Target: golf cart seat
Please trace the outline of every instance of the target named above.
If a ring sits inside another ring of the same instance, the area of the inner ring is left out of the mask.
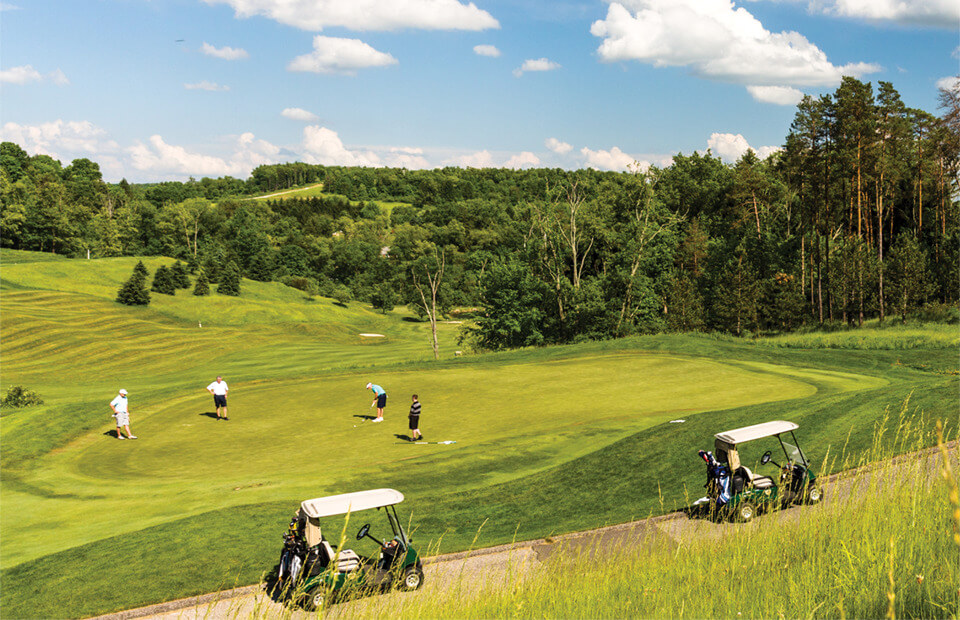
[[[357,570],[360,566],[361,561],[359,555],[351,549],[340,551],[338,558],[329,542],[324,538],[321,543],[321,548],[326,555],[326,559],[328,563],[337,557],[337,564],[336,568],[338,572],[346,573]]]
[[[747,477],[754,488],[763,489],[771,488],[775,486],[773,480],[768,476],[763,476],[755,475],[750,469],[742,465],[741,469],[745,471]]]

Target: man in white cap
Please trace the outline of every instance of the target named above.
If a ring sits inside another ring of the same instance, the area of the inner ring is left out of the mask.
[[[373,391],[376,397],[370,407],[377,406],[377,417],[372,422],[383,422],[383,409],[386,407],[387,397],[385,390],[379,385],[368,383],[365,388]]]
[[[132,434],[129,425],[129,417],[127,393],[126,389],[120,389],[118,396],[110,402],[110,408],[114,411],[113,416],[116,420],[117,432],[117,438],[123,440],[128,439],[137,439],[137,436]],[[121,432],[121,426],[126,430],[127,438]]]

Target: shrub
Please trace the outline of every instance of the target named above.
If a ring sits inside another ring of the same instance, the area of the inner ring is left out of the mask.
[[[238,267],[231,261],[221,274],[221,278],[217,288],[217,293],[230,296],[239,296],[241,292],[240,289],[240,275]]]
[[[281,282],[287,286],[303,291],[311,297],[318,294],[319,290],[317,281],[313,278],[296,276],[289,276],[282,278]]]
[[[338,304],[346,306],[352,298],[350,290],[346,285],[337,285],[333,291],[333,297]]]
[[[370,297],[371,304],[374,309],[378,309],[384,314],[395,307],[397,299],[397,294],[389,284],[381,283],[375,287]]]
[[[150,294],[146,287],[146,268],[139,261],[131,276],[119,289],[116,301],[125,305],[148,305],[150,302]]]
[[[187,267],[177,259],[170,271],[172,280],[176,289],[186,289],[190,287],[190,281]]]
[[[42,398],[35,392],[26,389],[19,385],[16,385],[9,388],[6,394],[0,403],[0,407],[7,408],[21,408],[33,405],[38,405],[43,404]]]
[[[204,296],[209,295],[210,291],[209,282],[205,272],[201,267],[198,274],[194,288],[193,294],[197,296]]]
[[[161,265],[155,272],[151,290],[162,294],[171,295],[175,295],[176,287],[175,277],[172,271],[165,266]]]

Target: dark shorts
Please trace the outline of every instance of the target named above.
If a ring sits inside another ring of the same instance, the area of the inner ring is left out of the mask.
[[[419,423],[420,415],[409,415],[409,430],[417,430],[419,427]]]
[[[387,400],[387,396],[386,393],[382,393],[384,394],[379,394],[377,398],[377,408],[384,408],[386,405]]]
[[[214,395],[214,401],[216,407],[227,407],[226,395]]]

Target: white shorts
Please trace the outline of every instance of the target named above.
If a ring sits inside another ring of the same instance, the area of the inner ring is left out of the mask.
[[[120,427],[129,425],[129,416],[128,412],[120,412],[115,415],[117,427]]]

